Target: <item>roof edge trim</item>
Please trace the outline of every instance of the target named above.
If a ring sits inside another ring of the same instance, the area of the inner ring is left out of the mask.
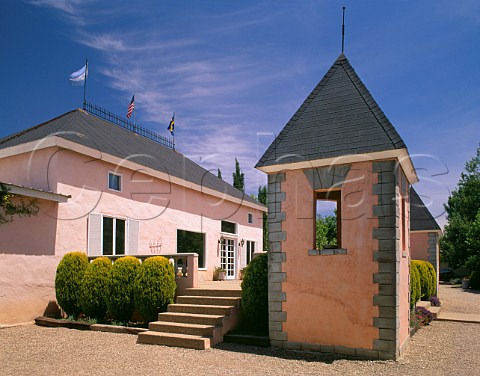
[[[255,167],[259,170],[268,174],[281,172],[288,170],[296,170],[305,169],[335,165],[347,164],[352,163],[388,159],[392,159],[394,158],[398,160],[410,184],[413,184],[419,181],[418,177],[410,157],[406,148],[398,149],[377,152],[348,155],[322,159],[304,161],[289,163]]]

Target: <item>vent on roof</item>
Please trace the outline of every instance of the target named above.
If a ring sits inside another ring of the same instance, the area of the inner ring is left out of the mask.
[[[84,102],[83,109],[91,114],[103,119],[137,134],[174,150],[175,150],[175,144],[171,141],[164,137],[152,131],[145,128],[139,126],[117,115],[110,112],[103,108],[91,103]]]

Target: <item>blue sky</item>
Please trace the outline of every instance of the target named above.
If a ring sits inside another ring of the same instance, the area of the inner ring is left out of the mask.
[[[455,187],[465,162],[473,156],[480,140],[480,63],[480,2],[474,0],[398,1],[179,1],[3,0],[0,16],[0,57],[2,112],[0,137],[43,122],[82,105],[83,89],[69,86],[68,75],[81,67],[88,56],[90,72],[87,89],[87,100],[124,116],[131,97],[135,93],[137,123],[168,137],[167,125],[172,113],[176,112],[176,143],[179,151],[209,169],[221,168],[224,180],[230,181],[236,156],[246,176],[247,193],[256,193],[257,187],[266,181],[265,174],[252,169],[257,160],[340,54],[341,6],[346,5],[346,56],[383,110],[405,141],[422,181],[415,186],[442,226],[445,222],[442,205]]]

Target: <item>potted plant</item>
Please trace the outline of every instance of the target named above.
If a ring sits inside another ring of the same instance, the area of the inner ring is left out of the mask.
[[[469,277],[465,276],[467,277],[464,277],[462,281],[462,286],[460,286],[464,289],[468,289],[470,286],[470,281]]]
[[[240,280],[243,280],[244,274],[245,276],[245,271],[247,267],[245,267],[241,269],[240,272]]]
[[[216,281],[221,281],[225,280],[226,275],[226,271],[224,268],[220,267],[215,267],[213,273],[213,280]]]

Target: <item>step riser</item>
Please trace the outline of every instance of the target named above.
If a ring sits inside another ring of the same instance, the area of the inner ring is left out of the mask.
[[[179,304],[215,305],[232,306],[239,306],[240,298],[216,297],[190,296],[179,296],[176,303]]]
[[[194,305],[184,305],[170,304],[168,307],[168,312],[187,313],[197,314],[218,315],[230,315],[231,311],[231,308],[209,307],[205,307]]]
[[[210,338],[202,338],[200,337],[192,339],[178,338],[168,336],[168,337],[163,336],[159,335],[148,335],[146,331],[146,333],[140,333],[137,340],[137,343],[146,344],[161,345],[173,347],[192,348],[190,349],[204,350],[210,348]]]
[[[182,323],[193,324],[207,325],[218,326],[222,326],[225,319],[225,317],[204,317],[193,314],[184,316],[175,315],[170,313],[160,313],[158,316],[158,321],[162,321]]]
[[[200,296],[223,297],[236,297],[241,298],[242,296],[242,291],[240,290],[232,290],[224,289],[226,290],[205,289],[191,288],[187,288],[186,290],[186,294],[190,296]]]
[[[156,322],[157,323],[149,323],[149,330],[159,332],[173,333],[193,335],[209,337],[213,336],[214,326],[207,328],[199,328],[185,327],[180,325],[176,326],[168,325]]]

